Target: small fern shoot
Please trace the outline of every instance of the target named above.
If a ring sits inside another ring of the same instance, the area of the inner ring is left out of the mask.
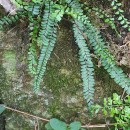
[[[112,8],[115,12],[115,14],[118,18],[118,20],[122,26],[123,28],[127,28],[129,32],[130,30],[130,23],[127,18],[124,17],[123,13],[124,11],[120,8],[122,4],[117,0],[112,0],[111,4]]]
[[[115,24],[115,20],[113,16],[109,14],[105,11],[103,9],[96,7],[92,7],[84,6],[82,7],[86,14],[86,16],[88,16],[90,12],[94,12],[96,16],[98,16],[100,18],[108,25],[113,29],[114,29],[117,35],[120,36],[119,32],[118,32]],[[85,3],[82,5],[87,5]]]

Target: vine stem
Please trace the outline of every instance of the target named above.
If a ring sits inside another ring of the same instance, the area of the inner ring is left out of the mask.
[[[12,108],[4,105],[0,105],[1,106],[7,109],[8,110],[15,112],[16,112],[25,116],[34,118],[35,119],[40,120],[45,122],[49,122],[51,120],[47,119],[33,115],[26,112],[25,112],[15,109]],[[112,124],[102,124],[90,125],[88,124],[80,126],[83,128],[103,128],[109,126],[114,126],[114,123],[110,123]]]

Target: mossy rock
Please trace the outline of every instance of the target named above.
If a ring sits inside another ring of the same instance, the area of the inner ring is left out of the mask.
[[[84,124],[90,121],[88,115],[86,105],[83,99],[82,92],[82,82],[80,76],[80,66],[78,58],[78,49],[75,43],[73,38],[73,34],[71,30],[71,24],[63,21],[58,32],[58,36],[56,45],[47,66],[47,69],[45,75],[41,84],[41,90],[38,94],[34,94],[32,88],[33,84],[32,77],[28,74],[26,62],[27,62],[27,52],[28,44],[27,35],[24,35],[24,37],[19,36],[16,34],[22,34],[16,30],[12,32],[7,35],[7,39],[2,40],[6,46],[2,49],[2,53],[0,53],[1,60],[1,65],[0,74],[3,72],[4,76],[0,86],[0,92],[3,102],[7,105],[12,107],[41,117],[48,118],[56,117],[65,121],[70,122],[75,120],[79,120]],[[114,82],[107,73],[102,67],[98,68],[96,59],[94,60],[95,66],[95,76],[96,80],[95,91],[95,101],[100,103],[104,97],[110,96],[114,89],[119,92],[123,91],[114,83]],[[5,112],[7,122],[6,129],[9,130],[18,130],[21,128],[25,130],[34,129],[34,120],[14,112]],[[41,129],[43,129],[43,122],[39,122]],[[100,114],[97,118],[101,118]]]

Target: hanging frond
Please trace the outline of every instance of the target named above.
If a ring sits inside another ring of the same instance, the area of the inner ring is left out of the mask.
[[[115,81],[118,84],[129,94],[130,94],[130,79],[124,74],[122,69],[117,66],[114,58],[105,45],[104,41],[101,36],[99,32],[88,22],[87,24],[86,22],[86,27],[85,32],[88,37],[89,41],[93,47],[93,48],[95,52],[95,54],[97,54],[99,56],[102,63],[102,64],[107,71],[110,75]]]
[[[85,40],[83,36],[81,31],[85,30],[84,29],[84,26],[81,21],[76,20],[78,21],[74,21],[73,29],[74,33],[74,36],[76,40],[76,42],[80,50],[79,51],[79,58],[81,66],[81,75],[83,83],[83,94],[88,106],[89,106],[93,103],[94,91],[94,85],[95,83],[93,73],[94,70],[92,60],[90,54],[90,52],[85,42]]]
[[[107,71],[110,75],[115,81],[118,84],[129,94],[130,94],[130,79],[124,74],[122,69],[117,66],[115,61],[112,55],[109,51],[105,45],[105,43],[102,37],[101,36],[99,31],[93,26],[92,25],[87,17],[83,15],[83,11],[82,10],[79,2],[74,0],[66,0],[66,1],[68,4],[73,10],[74,13],[75,11],[77,16],[74,18],[78,18],[77,19],[82,21],[84,23],[85,27],[83,33],[84,35],[85,33],[87,37],[95,52],[95,54],[99,56],[102,63],[102,64]]]
[[[37,45],[37,41],[39,30],[40,25],[41,21],[40,15],[39,15],[41,11],[41,6],[38,4],[33,4],[35,3],[31,4],[28,7],[29,13],[28,11],[29,22],[29,26],[30,34],[29,32],[30,42],[31,42],[30,45],[28,53],[28,64],[29,72],[34,75],[36,74],[37,60],[37,51],[38,47]]]
[[[56,25],[59,20],[60,22],[62,15],[63,17],[63,13],[61,12],[60,14],[60,10],[56,11],[53,10],[55,10],[54,6],[55,7],[54,3],[51,1],[49,1],[45,3],[45,8],[43,17],[41,22],[41,26],[39,34],[38,43],[41,48],[41,52],[38,62],[37,71],[34,81],[34,91],[37,92],[38,92],[40,87],[40,83],[44,74],[44,73],[46,69],[47,61],[49,60],[51,53],[53,50],[56,40],[57,33],[57,29]]]

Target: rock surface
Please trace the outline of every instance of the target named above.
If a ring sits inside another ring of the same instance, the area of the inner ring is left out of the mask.
[[[58,36],[56,45],[54,50],[48,63],[47,69],[41,85],[41,91],[38,95],[34,94],[32,88],[33,84],[32,77],[28,74],[27,69],[27,59],[28,39],[26,31],[27,29],[22,30],[18,28],[9,32],[10,33],[4,33],[0,32],[1,39],[0,40],[0,91],[1,99],[6,105],[11,107],[31,114],[50,119],[50,118],[55,117],[59,118],[67,122],[70,122],[76,120],[80,120],[84,124],[92,121],[88,118],[88,115],[85,103],[82,96],[82,83],[80,77],[80,67],[78,59],[78,49],[75,43],[73,38],[73,34],[71,30],[71,25],[67,25],[70,23],[63,22],[60,26],[60,28],[58,32]],[[118,91],[119,93],[123,91],[114,83],[114,82],[107,73],[102,67],[98,68],[97,66],[97,62],[94,58],[95,68],[95,76],[96,80],[95,93],[95,102],[101,103],[104,96],[105,97],[110,96],[114,90]],[[35,125],[37,121],[36,120],[19,114],[14,112],[7,111],[5,114],[6,118],[6,130],[27,130],[34,129]],[[38,121],[40,129],[44,130],[44,122]],[[97,118],[102,119],[101,114]],[[97,119],[92,120],[96,122]]]

